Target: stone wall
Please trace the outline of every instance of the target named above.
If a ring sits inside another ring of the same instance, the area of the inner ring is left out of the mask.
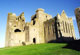
[[[64,37],[70,37],[75,39],[75,34],[73,25],[72,18],[68,18],[65,13],[64,10],[61,15],[57,14],[58,15],[53,18],[52,17],[52,16],[44,12],[44,11],[45,10],[40,8],[36,10],[36,14],[32,15],[31,20],[30,22],[26,22],[25,24],[25,20],[24,13],[22,13],[18,16],[14,15],[16,14],[10,13],[8,15],[7,25],[6,34],[6,44],[5,42],[6,47],[10,46],[14,46],[25,45],[34,44],[47,43],[52,41],[59,40],[59,38]]]
[[[8,20],[7,20],[7,30],[6,30],[6,44],[5,44],[6,46],[16,46],[16,43],[17,43],[17,45],[19,45],[18,42],[23,41],[24,38],[26,36],[24,34],[25,34],[24,26],[25,27],[25,18],[24,18],[24,13],[20,14],[20,16],[16,16],[14,13],[10,13],[8,14]],[[18,37],[19,35],[20,37]],[[16,40],[15,38],[17,38]],[[21,38],[20,40],[19,38]],[[18,34],[18,33],[20,33]],[[17,34],[16,34],[17,33]],[[22,38],[23,37],[23,38]],[[22,40],[21,39],[22,39]]]
[[[46,43],[51,42],[56,40],[56,36],[55,33],[56,35],[55,30],[55,20],[53,19],[51,19],[44,22],[44,33],[45,41]]]
[[[68,37],[75,39],[75,31],[74,30],[72,18],[68,18],[64,11],[64,9],[61,15],[57,14],[58,15],[54,18],[56,23],[56,25],[55,23],[57,31],[56,32],[56,36],[58,36],[58,38],[63,38],[61,37],[67,38],[65,37],[70,38]]]

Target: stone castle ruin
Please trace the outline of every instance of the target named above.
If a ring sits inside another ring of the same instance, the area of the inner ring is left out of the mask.
[[[26,22],[25,24],[25,20],[24,13],[23,13],[18,16],[16,16],[16,15],[12,13],[8,13],[7,25],[6,34],[6,44],[5,42],[6,47],[11,46],[17,46],[24,45],[35,44],[46,43],[54,41],[63,41],[61,40],[68,41],[74,39],[75,39],[75,34],[73,24],[72,18],[68,18],[65,13],[64,10],[61,15],[57,14],[57,16],[53,17],[50,15],[44,12],[44,11],[45,10],[40,8],[36,10],[36,14],[32,15],[31,18],[31,22]]]

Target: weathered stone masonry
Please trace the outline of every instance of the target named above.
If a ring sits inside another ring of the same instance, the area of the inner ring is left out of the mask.
[[[25,19],[24,14],[23,12],[20,16],[16,16],[16,15],[12,13],[8,13],[7,25],[6,34],[6,44],[5,42],[6,47],[11,46],[16,46],[25,45],[34,44],[47,43],[52,41],[61,40],[59,41],[64,40],[69,40],[71,38],[75,39],[75,34],[73,24],[72,18],[68,18],[65,13],[64,10],[61,15],[57,14],[58,15],[53,18],[51,17],[53,16],[46,14],[48,13],[46,13],[43,11],[45,10],[40,8],[36,10],[36,14],[34,14],[31,18],[31,22],[26,22],[25,24]]]

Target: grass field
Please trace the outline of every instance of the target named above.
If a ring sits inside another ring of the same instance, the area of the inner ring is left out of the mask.
[[[0,55],[80,55],[80,51],[78,51],[70,49],[62,48],[63,47],[67,44],[57,43],[49,43],[47,44],[39,44],[33,45],[21,46],[13,47],[1,48],[0,51]]]

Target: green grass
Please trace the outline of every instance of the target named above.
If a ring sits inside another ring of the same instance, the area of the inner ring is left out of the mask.
[[[57,43],[50,43],[46,44],[39,44],[33,45],[21,46],[13,47],[1,48],[0,51],[0,55],[80,55],[80,52],[75,50],[63,48],[61,47],[63,47],[67,44]]]

